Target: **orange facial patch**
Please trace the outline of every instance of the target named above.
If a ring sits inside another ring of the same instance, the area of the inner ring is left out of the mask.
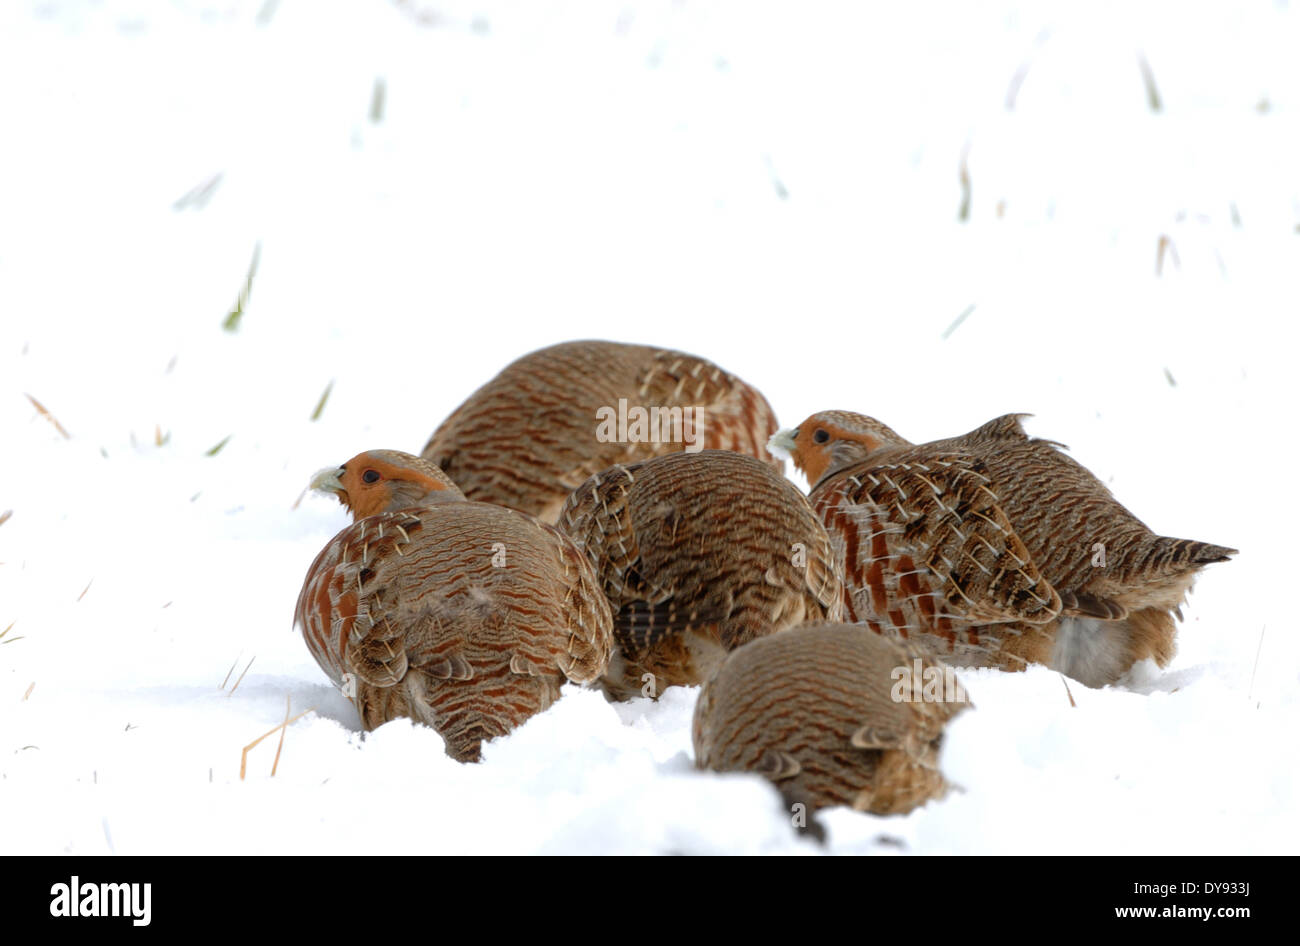
[[[810,484],[816,484],[827,471],[833,459],[832,446],[837,441],[852,441],[862,444],[868,452],[876,449],[883,443],[880,439],[865,432],[851,430],[839,424],[830,422],[821,414],[814,414],[795,428],[798,432],[791,455],[796,468],[803,472]],[[818,430],[827,432],[828,436],[824,443],[817,443],[815,437]]]
[[[377,514],[387,509],[393,500],[392,482],[399,481],[416,483],[428,491],[442,491],[447,489],[446,484],[415,467],[398,464],[370,452],[364,452],[347,461],[339,478],[345,490],[340,498],[349,508],[357,519]],[[367,484],[364,478],[366,472],[372,470],[380,475],[378,480]]]

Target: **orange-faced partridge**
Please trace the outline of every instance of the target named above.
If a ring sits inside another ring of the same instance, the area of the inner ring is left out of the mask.
[[[466,500],[443,472],[423,459],[395,451],[376,450],[360,454],[338,468],[321,471],[311,483],[314,488],[335,493],[356,520],[325,547],[310,568],[297,603],[295,621],[321,668],[353,699],[366,730],[397,717],[409,717],[431,726],[443,736],[448,754],[461,761],[478,761],[481,741],[504,734],[556,700],[564,680],[590,684],[606,670],[612,646],[610,609],[588,562],[576,545],[556,530],[512,509]]]
[[[1157,535],[1125,509],[1102,483],[1050,441],[1027,437],[1018,414],[1004,415],[962,436],[915,446],[872,417],[827,410],[772,438],[771,448],[787,452],[813,485],[810,498],[844,561],[848,617],[883,633],[912,640],[956,664],[1023,669],[1027,662],[1044,663],[1092,687],[1116,682],[1136,661],[1151,657],[1162,667],[1174,654],[1175,616],[1198,571],[1207,564],[1226,560],[1235,549]]]
[[[693,737],[697,768],[719,771],[749,771],[767,776],[789,802],[802,802],[812,808],[846,805],[880,815],[900,814],[945,793],[948,786],[938,768],[938,751],[946,721],[967,706],[967,698],[951,669],[900,643],[885,639],[859,624],[808,624],[756,641],[732,652],[702,689],[694,712]]]
[[[711,674],[728,651],[754,639],[814,619],[838,619],[842,606],[841,580],[826,532],[804,496],[784,477],[757,459],[726,450],[678,453],[609,469],[591,478],[572,494],[561,513],[559,526],[588,554],[611,604],[617,648],[602,684],[611,697],[656,696],[667,686],[699,684]]]
[[[468,398],[439,426],[421,454],[451,476],[469,499],[506,505],[553,523],[568,494],[589,477],[612,466],[681,450],[726,449],[763,459],[780,472],[784,465],[764,448],[778,423],[762,393],[708,361],[679,351],[604,341],[574,341],[545,348],[517,359]]]

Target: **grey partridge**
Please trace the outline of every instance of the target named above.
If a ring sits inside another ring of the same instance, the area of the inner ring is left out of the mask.
[[[701,690],[693,718],[693,743],[698,769],[756,772],[773,781],[788,803],[802,803],[813,809],[842,805],[881,815],[900,814],[945,793],[949,786],[938,768],[938,753],[947,721],[967,706],[967,696],[951,669],[900,643],[880,636],[861,625],[820,623],[803,625],[751,643],[732,652]]]
[[[656,696],[670,685],[694,685],[706,680],[728,651],[754,639],[814,619],[838,619],[842,606],[841,580],[828,537],[803,494],[783,476],[757,459],[726,450],[673,454],[611,468],[589,479],[569,499],[560,514],[559,528],[574,539],[590,559],[611,605],[616,649],[602,684],[608,696],[621,699],[636,695]]]
[[[568,494],[589,477],[615,465],[682,450],[727,449],[765,460],[780,472],[784,465],[766,452],[765,445],[778,426],[771,407],[759,391],[707,360],[678,351],[605,341],[576,341],[550,346],[517,359],[470,396],[437,429],[421,453],[455,480],[469,499],[506,505],[553,523]]]
[[[916,446],[873,418],[844,411],[826,411],[772,437],[771,448],[787,452],[812,485],[810,498],[844,561],[847,616],[882,633],[914,641],[956,664],[1022,669],[1030,662],[1046,664],[1094,688],[1117,681],[1138,661],[1149,657],[1163,667],[1174,653],[1175,617],[1197,573],[1207,564],[1224,561],[1236,552],[1223,546],[1156,535],[1116,500],[1106,486],[1052,441],[1028,437],[1021,424],[1022,413],[1002,416],[964,435]]]
[[[396,451],[373,450],[316,475],[312,487],[336,494],[356,520],[326,545],[307,572],[294,619],[318,664],[353,700],[366,730],[401,716],[430,725],[442,735],[449,755],[461,761],[478,761],[482,741],[506,733],[556,700],[563,682],[591,683],[606,670],[612,646],[610,609],[588,561],[574,543],[555,529],[509,508],[467,501],[444,473],[423,459]]]

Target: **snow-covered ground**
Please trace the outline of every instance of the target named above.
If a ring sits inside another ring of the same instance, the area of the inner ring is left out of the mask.
[[[1190,601],[1170,668],[1141,667],[1125,685],[1094,692],[1048,671],[962,673],[976,706],[952,725],[942,766],[965,790],[903,818],[826,814],[830,852],[1295,852],[1300,841],[1300,652],[1294,606],[1297,322],[1300,299],[1300,9],[1289,3],[868,4],[717,2],[77,2],[0,3],[0,517],[0,689],[0,853],[489,852],[814,852],[758,777],[700,775],[691,768],[692,689],[617,706],[578,688],[465,767],[446,758],[435,732],[397,721],[362,739],[350,704],[328,684],[291,625],[292,606],[311,558],[347,518],[337,503],[299,495],[312,471],[376,446],[414,450],[463,397],[519,353],[576,336],[658,343],[706,355],[760,387],[787,424],[827,407],[872,413],[915,441],[956,434],[1006,411],[1032,411],[1031,432],[1064,442],[1155,530],[1239,547],[1235,561],[1209,568]],[[257,255],[257,269],[236,332],[223,329]],[[240,753],[286,716],[293,713],[273,776],[278,734]]]

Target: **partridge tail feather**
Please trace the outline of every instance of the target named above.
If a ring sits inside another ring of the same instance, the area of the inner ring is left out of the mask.
[[[481,761],[481,743],[507,734],[529,716],[546,708],[559,697],[559,680],[551,678],[530,677],[522,690],[516,688],[510,701],[502,702],[488,697],[478,689],[449,685],[443,674],[445,666],[433,665],[432,669],[412,668],[397,687],[391,687],[383,697],[388,700],[388,715],[379,717],[375,725],[398,716],[407,716],[439,732],[444,741],[447,754],[461,763]],[[358,689],[359,704],[364,690]],[[454,659],[450,663],[455,669],[458,659]]]
[[[1175,573],[1199,568],[1208,564],[1227,561],[1238,552],[1234,549],[1205,542],[1161,536],[1152,541],[1143,565],[1154,572]]]
[[[1125,557],[1117,576],[1122,587],[1114,590],[1111,594],[1116,603],[1123,605],[1130,613],[1147,607],[1159,607],[1176,613],[1201,569],[1207,565],[1226,561],[1236,553],[1235,549],[1203,542],[1160,536],[1150,536]]]
[[[406,717],[438,731],[443,738],[447,754],[460,762],[479,762],[481,741],[504,733],[508,728],[455,705],[454,701],[465,698],[468,694],[465,690],[437,689],[438,680],[413,667],[395,686],[379,686],[358,680],[355,702],[365,731],[370,731],[391,720]]]
[[[669,600],[658,603],[635,601],[626,604],[613,616],[614,634],[620,645],[630,652],[640,652],[656,644],[666,636],[680,634],[704,624],[711,624],[720,621],[723,615],[713,613],[708,608],[685,606],[680,602]]]

